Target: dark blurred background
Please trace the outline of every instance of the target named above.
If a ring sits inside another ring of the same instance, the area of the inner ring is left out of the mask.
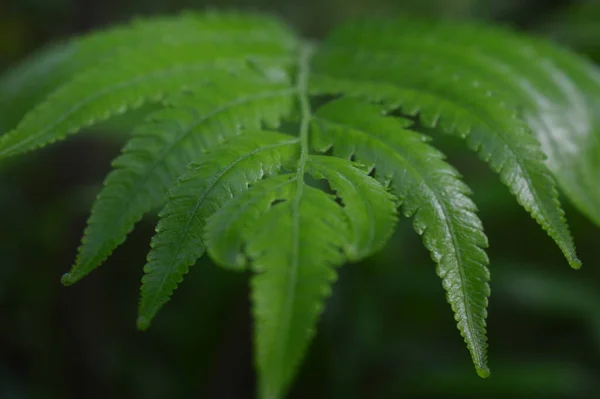
[[[253,398],[254,384],[247,275],[224,271],[204,259],[196,265],[147,333],[135,330],[136,307],[142,268],[155,220],[149,216],[105,265],[73,287],[63,288],[58,281],[73,261],[89,208],[126,135],[96,130],[0,166],[0,399],[41,398],[189,398],[240,399]],[[366,262],[343,267],[309,353],[290,394],[290,398],[600,398],[600,230],[565,203],[584,269],[571,271],[554,244],[515,201],[487,167],[455,140],[435,138],[472,187],[490,242],[492,294],[488,321],[492,378],[483,381],[476,376],[467,351],[458,332],[433,265],[407,219],[402,220],[393,241],[383,252]],[[171,13],[182,9],[233,8],[268,10],[282,16],[306,36],[318,38],[344,19],[370,14],[408,14],[487,21],[508,25],[564,43],[600,62],[600,2],[557,0],[214,0],[0,0],[0,71],[46,43],[142,14]]]

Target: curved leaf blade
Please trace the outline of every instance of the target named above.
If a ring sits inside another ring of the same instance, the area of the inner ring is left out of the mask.
[[[350,245],[346,245],[344,249],[349,261],[359,261],[379,251],[385,244],[393,232],[397,220],[395,199],[382,185],[352,164],[345,160],[333,157],[314,155],[308,158],[307,170],[314,178],[327,180],[331,188],[343,204],[343,210],[346,216],[347,223],[351,226],[352,238]]]
[[[375,169],[375,177],[383,184],[390,184],[394,193],[402,202],[405,216],[412,217],[415,230],[423,236],[424,243],[437,265],[437,273],[441,278],[461,334],[471,354],[477,373],[483,377],[488,377],[486,325],[489,272],[486,265],[490,262],[483,248],[487,247],[487,239],[483,232],[482,224],[476,214],[476,207],[468,196],[469,190],[461,181],[457,172],[443,161],[443,155],[427,144],[422,136],[407,129],[411,122],[395,118],[383,116],[381,108],[355,99],[344,98],[328,103],[317,111],[313,124],[314,134],[313,145],[316,150],[323,152],[333,147],[333,155],[347,159],[355,157],[357,161]]]
[[[138,322],[138,329],[147,329],[152,319],[169,298],[187,271],[205,251],[203,234],[207,219],[226,202],[247,189],[249,184],[279,171],[283,165],[293,163],[298,157],[298,139],[280,134],[267,132],[256,132],[244,137],[238,138],[235,144],[217,150],[179,179],[169,193],[169,197],[160,217],[147,259],[142,283]]]

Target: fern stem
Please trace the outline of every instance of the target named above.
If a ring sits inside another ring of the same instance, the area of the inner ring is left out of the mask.
[[[304,43],[301,47],[298,64],[298,72],[296,88],[301,112],[301,122],[299,132],[299,136],[301,148],[300,159],[298,163],[297,178],[302,179],[305,171],[305,167],[309,152],[309,144],[308,140],[309,128],[312,117],[308,91],[308,81],[310,73],[310,59],[314,51],[314,46],[309,43]],[[296,197],[297,204],[301,196],[300,188]]]
[[[315,49],[313,45],[305,42],[300,49],[298,59],[298,67],[296,87],[301,116],[299,131],[300,157],[297,164],[296,177],[297,190],[292,207],[292,243],[291,260],[289,268],[289,278],[287,282],[287,294],[282,311],[282,316],[285,321],[280,332],[282,338],[278,352],[280,365],[279,370],[283,370],[283,361],[288,337],[296,291],[300,252],[300,209],[303,193],[305,169],[309,154],[309,130],[312,117],[308,89],[308,83],[310,72],[310,60]],[[280,399],[281,390],[287,383],[280,374],[277,383],[263,382],[261,389],[263,393],[258,396],[262,399]]]

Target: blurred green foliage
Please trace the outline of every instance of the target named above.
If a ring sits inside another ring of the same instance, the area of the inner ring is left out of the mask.
[[[540,22],[536,29],[547,34],[551,38],[561,43],[569,46],[587,55],[596,60],[600,60],[600,47],[598,44],[600,36],[600,2],[597,1],[593,2],[589,1],[582,4],[576,4],[554,13],[546,20]]]
[[[62,288],[58,279],[73,261],[90,204],[123,140],[120,134],[105,135],[105,131],[119,131],[119,122],[94,129],[91,133],[0,166],[0,398],[252,398],[254,390],[247,276],[221,270],[206,260],[198,263],[148,333],[138,333],[134,324],[141,269],[155,220],[149,217],[103,267],[74,287]],[[452,150],[447,154],[473,189],[491,245],[492,298],[488,316],[492,378],[481,381],[472,371],[470,360],[456,331],[432,263],[406,219],[384,252],[365,262],[343,268],[318,330],[318,335],[292,391],[291,398],[597,398],[600,393],[600,275],[599,230],[572,208],[566,207],[584,268],[577,272],[571,271],[551,241],[513,200],[509,193],[476,157],[452,145],[452,138],[434,137]],[[561,42],[600,61],[600,3],[579,1],[373,0],[224,0],[220,1],[162,0],[10,0],[0,3],[0,67],[7,65],[48,42],[140,14],[154,14],[187,8],[238,7],[275,11],[308,36],[317,38],[343,19],[369,14],[412,14],[450,18],[476,18],[513,25]]]

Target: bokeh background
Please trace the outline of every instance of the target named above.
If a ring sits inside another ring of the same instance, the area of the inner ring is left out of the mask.
[[[178,398],[253,399],[254,385],[247,275],[221,270],[205,259],[198,262],[148,332],[140,333],[134,328],[141,272],[155,220],[148,216],[104,266],[73,287],[61,287],[59,277],[72,263],[90,206],[126,135],[108,127],[93,129],[70,140],[0,166],[0,399],[41,398]],[[492,172],[459,142],[436,136],[437,141],[471,186],[491,244],[492,295],[488,318],[492,377],[483,381],[476,376],[431,261],[407,219],[402,221],[390,245],[378,255],[362,263],[343,267],[307,358],[290,393],[290,398],[346,398],[600,398],[600,231],[564,200],[584,268],[573,272],[549,238],[517,204]],[[182,9],[235,8],[265,10],[279,14],[306,36],[318,38],[344,19],[370,14],[433,16],[443,18],[476,19],[507,25],[566,44],[600,62],[600,2],[559,0],[246,0],[1,0],[0,5],[0,71],[49,42],[141,15],[175,12]]]

